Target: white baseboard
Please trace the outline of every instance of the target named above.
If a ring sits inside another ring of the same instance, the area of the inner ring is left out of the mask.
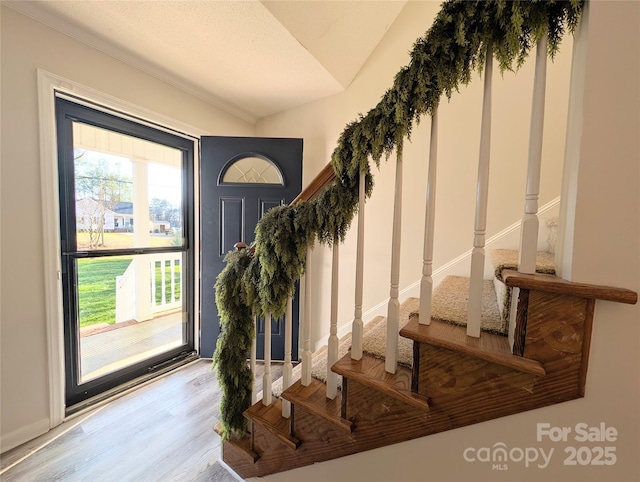
[[[229,465],[225,463],[221,456],[218,461],[219,465],[229,472],[230,475],[235,479],[240,482],[245,482],[262,480],[259,478],[252,478],[246,479],[246,481],[239,476]]]
[[[31,440],[49,431],[50,427],[50,422],[48,418],[33,423],[14,431],[0,437],[0,453],[3,453]]]
[[[472,250],[470,249],[436,269],[432,272],[433,286],[436,287],[448,275],[469,276]],[[510,249],[519,246],[521,221],[517,221],[486,240],[485,246],[486,250],[501,248]],[[387,316],[388,298],[364,312],[362,318],[365,324],[378,316]],[[402,289],[399,293],[399,299],[403,300],[410,297],[419,297],[421,279],[420,279]],[[559,208],[560,196],[540,207],[538,214],[539,218],[550,215],[557,214]],[[352,319],[347,322],[339,325],[337,335],[339,339],[351,331]],[[540,250],[547,250],[544,245],[545,239],[542,235],[546,228],[540,230],[538,245]],[[485,278],[490,279],[493,275],[493,268],[486,262],[485,273]],[[328,343],[328,335],[318,341],[315,345],[315,350]],[[541,221],[541,227],[545,226]]]

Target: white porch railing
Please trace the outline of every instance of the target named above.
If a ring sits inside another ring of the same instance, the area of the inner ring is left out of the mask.
[[[182,253],[177,253],[155,254],[149,255],[150,259],[151,289],[151,299],[152,313],[162,312],[181,307],[182,279]]]
[[[180,308],[182,304],[182,252],[146,255],[149,263],[142,263],[143,268],[148,270],[150,281],[149,286],[145,289],[140,290],[137,283],[146,283],[145,275],[136,276],[137,269],[140,264],[132,261],[122,275],[116,277],[116,323],[136,319],[139,312],[154,314]],[[149,293],[142,299],[138,299],[137,293]]]
[[[135,318],[135,273],[134,264],[130,263],[123,275],[116,277],[116,323],[118,323],[131,320]]]

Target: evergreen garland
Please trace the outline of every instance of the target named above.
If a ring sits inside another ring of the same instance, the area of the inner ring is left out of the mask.
[[[247,423],[242,414],[249,407],[252,380],[246,359],[254,333],[252,315],[270,313],[277,318],[284,313],[287,299],[294,291],[294,284],[303,274],[307,250],[317,240],[329,244],[342,241],[358,208],[359,172],[365,172],[367,198],[372,194],[373,181],[369,166],[370,157],[378,168],[382,157],[388,158],[394,149],[401,156],[403,140],[410,137],[413,124],[434,111],[443,93],[449,98],[460,86],[469,84],[473,70],[481,71],[487,46],[491,45],[501,72],[518,69],[544,33],[548,34],[548,54],[554,56],[566,31],[573,32],[582,12],[583,0],[559,1],[517,1],[497,0],[475,1],[450,0],[445,2],[425,36],[417,40],[410,53],[411,62],[397,73],[393,85],[374,108],[346,126],[330,159],[337,177],[313,200],[269,210],[256,226],[255,253],[247,249],[229,253],[225,259],[227,264],[215,282],[216,299],[222,327],[213,361],[224,392],[220,411],[224,439],[245,434]]]
[[[251,404],[251,395],[253,376],[246,362],[247,355],[250,351],[255,332],[251,310],[246,301],[242,279],[251,259],[246,250],[230,251],[225,257],[226,265],[218,277],[215,284],[216,302],[221,320],[223,321],[212,361],[217,368],[218,380],[223,390],[220,408],[222,419],[220,436],[224,439],[243,437],[248,423],[242,414]]]

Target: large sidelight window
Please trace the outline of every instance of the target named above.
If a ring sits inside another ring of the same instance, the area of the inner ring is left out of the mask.
[[[61,249],[65,334],[65,377],[67,411],[127,383],[164,371],[194,355],[193,290],[194,255],[192,250],[194,210],[193,180],[194,140],[63,99],[59,97],[56,102],[60,207]]]

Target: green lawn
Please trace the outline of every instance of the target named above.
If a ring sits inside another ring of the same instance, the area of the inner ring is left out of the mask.
[[[116,296],[115,292],[116,278],[124,273],[132,260],[132,256],[121,256],[119,257],[91,258],[78,260],[79,319],[81,327],[102,323],[115,324],[116,306]],[[171,300],[171,270],[170,263],[166,262],[163,270],[160,262],[155,263],[155,297],[157,305],[162,303],[162,276],[165,275],[165,299],[167,303]],[[179,300],[181,296],[180,275],[181,264],[175,263],[173,272],[175,287],[175,300]]]
[[[115,316],[116,302],[115,289],[116,277],[123,274],[132,260],[132,256],[122,257],[78,259],[78,295],[80,327],[88,326],[99,323],[115,324]]]
[[[99,246],[99,249],[126,249],[134,247],[134,238],[133,233],[104,233],[104,245]],[[150,235],[148,247],[163,247],[181,245],[181,236],[177,235],[172,236],[166,235]],[[96,248],[90,248],[89,243],[89,234],[85,232],[76,233],[78,250],[90,250]]]

